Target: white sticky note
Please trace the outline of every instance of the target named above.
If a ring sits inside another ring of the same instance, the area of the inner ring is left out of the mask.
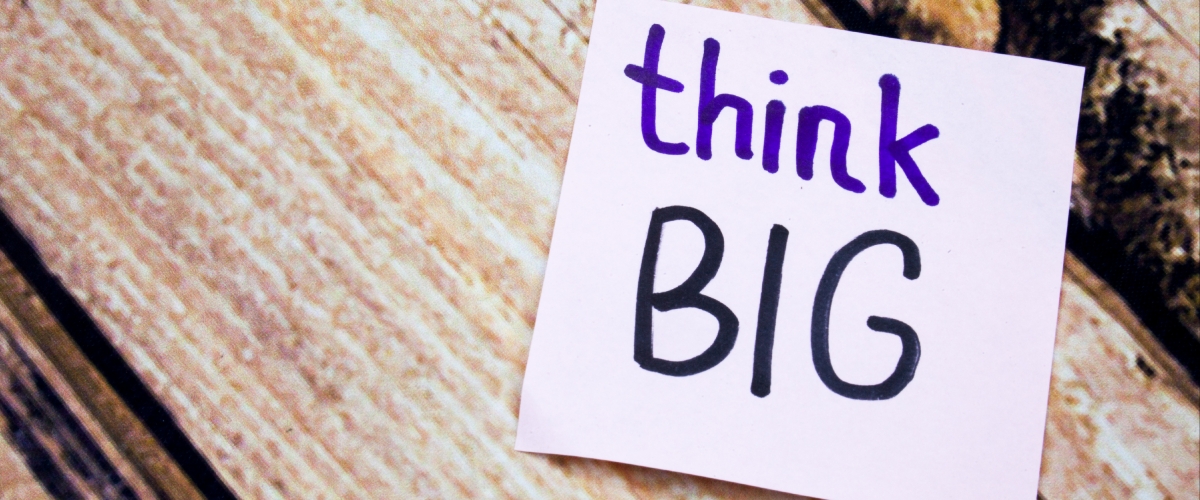
[[[1037,488],[1059,297],[1078,109],[1084,72],[1079,67],[799,25],[655,1],[601,0],[597,6],[581,94],[522,394],[516,447],[522,451],[590,457],[676,471],[823,498],[1034,498]]]

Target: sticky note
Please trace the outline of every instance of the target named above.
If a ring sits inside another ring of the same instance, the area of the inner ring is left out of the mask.
[[[521,451],[589,457],[687,473],[822,498],[1032,498],[1036,495],[1054,342],[1083,68],[807,26],[654,1],[599,0],[522,393],[516,447]]]

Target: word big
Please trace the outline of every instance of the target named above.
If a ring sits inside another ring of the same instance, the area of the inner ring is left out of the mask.
[[[643,369],[671,376],[689,376],[708,370],[723,361],[733,349],[739,329],[738,318],[726,305],[702,293],[703,288],[715,277],[724,253],[724,237],[715,222],[699,210],[684,206],[673,206],[653,210],[643,254],[637,287],[634,341],[634,359]],[[874,316],[868,317],[867,324],[872,330],[898,335],[902,344],[902,352],[893,373],[881,383],[874,385],[859,385],[845,382],[834,372],[829,353],[829,322],[833,296],[842,274],[852,260],[861,252],[876,245],[890,244],[900,248],[903,258],[903,276],[912,281],[919,277],[921,268],[918,246],[909,238],[895,231],[875,230],[863,233],[837,251],[827,265],[818,285],[812,312],[811,347],[814,366],[822,382],[832,391],[847,398],[863,400],[887,400],[900,393],[914,377],[920,354],[920,343],[916,332],[908,325],[896,319]],[[770,394],[772,356],[775,326],[788,230],[780,225],[774,225],[770,233],[761,291],[752,375],[751,392],[759,398]],[[662,312],[684,308],[695,308],[707,312],[718,321],[718,332],[712,344],[701,354],[685,361],[671,361],[655,357],[653,352],[652,308]],[[669,291],[653,292],[663,224],[677,220],[687,220],[700,229],[705,241],[704,253],[697,267],[685,281]]]
[[[938,128],[928,123],[898,140],[896,128],[899,104],[900,82],[894,75],[886,74],[879,79],[882,96],[878,156],[880,178],[879,193],[891,199],[896,193],[895,165],[899,165],[925,204],[936,207],[941,199],[925,178],[910,152],[917,147],[939,136]],[[754,156],[751,146],[754,108],[745,98],[729,93],[715,94],[716,75],[721,46],[717,40],[709,38],[705,40],[700,73],[700,86],[697,121],[696,154],[702,161],[712,158],[712,125],[725,109],[732,108],[736,114],[735,137],[735,154],[746,161]],[[813,174],[813,163],[821,120],[835,125],[830,161],[833,180],[843,189],[856,193],[864,193],[866,186],[848,173],[847,158],[852,122],[843,114],[830,106],[807,106],[800,110],[795,158],[798,176],[811,181]],[[665,142],[659,138],[656,123],[658,89],[678,94],[685,89],[681,82],[658,73],[659,60],[665,29],[655,23],[649,30],[642,66],[627,65],[624,71],[626,76],[642,85],[641,130],[644,142],[653,151],[668,155],[684,155],[690,150],[688,144]],[[777,172],[780,143],[786,107],[781,100],[771,100],[766,107],[762,168],[771,173]],[[773,84],[782,85],[790,79],[784,70],[770,72],[769,79]]]

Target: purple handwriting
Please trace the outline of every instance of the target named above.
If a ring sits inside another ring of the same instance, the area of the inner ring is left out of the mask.
[[[878,147],[879,193],[888,199],[896,196],[896,167],[897,163],[926,206],[937,206],[940,199],[910,154],[912,150],[939,136],[939,128],[927,123],[898,140],[896,130],[901,86],[898,77],[885,73],[878,81],[881,92],[881,121]],[[729,93],[716,94],[717,68],[721,47],[717,40],[708,37],[704,42],[701,66],[695,150],[699,159],[708,160],[712,158],[712,126],[724,110],[732,109],[736,119],[734,145],[735,155],[744,160],[753,159],[752,128],[754,108],[745,98]],[[850,174],[846,159],[852,127],[849,117],[832,107],[816,105],[799,110],[795,159],[798,177],[811,181],[820,123],[828,120],[834,127],[830,164],[833,180],[838,186],[853,193],[864,193],[867,186]],[[658,90],[680,94],[684,89],[684,83],[658,73],[660,53],[665,33],[663,26],[654,23],[649,30],[642,66],[627,65],[623,73],[642,86],[641,129],[645,144],[653,151],[668,155],[685,155],[691,150],[685,142],[666,142],[659,137],[656,125]],[[781,100],[772,100],[766,106],[762,161],[763,169],[771,173],[778,172],[780,141],[787,107]],[[786,85],[789,76],[782,69],[770,72],[769,79],[775,85]]]

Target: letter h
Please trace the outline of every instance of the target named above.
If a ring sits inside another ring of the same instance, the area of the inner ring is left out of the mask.
[[[701,69],[701,84],[699,100],[696,150],[699,158],[708,161],[711,157],[712,125],[726,107],[732,107],[736,113],[736,126],[735,149],[736,155],[742,159],[751,159],[753,155],[751,144],[753,109],[750,103],[744,98],[730,94],[722,94],[714,96],[716,71],[721,46],[717,40],[710,38],[705,40]]]

